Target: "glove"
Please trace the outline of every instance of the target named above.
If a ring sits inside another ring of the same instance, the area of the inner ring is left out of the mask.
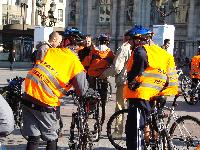
[[[134,79],[133,81],[128,83],[128,87],[130,90],[134,90],[138,88],[140,85],[140,83],[135,81]]]

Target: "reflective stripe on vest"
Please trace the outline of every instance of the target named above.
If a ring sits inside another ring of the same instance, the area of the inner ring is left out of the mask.
[[[142,76],[147,77],[154,77],[155,78],[167,80],[167,76],[163,76],[165,75],[151,73],[144,72],[143,71]]]
[[[35,82],[37,85],[42,87],[49,95],[54,96],[55,96],[53,92],[52,94],[52,91],[49,87],[39,80],[34,76],[30,74],[28,74],[26,78],[27,78]]]
[[[65,94],[63,87],[61,86],[60,85],[58,82],[53,76],[45,67],[41,65],[38,65],[34,68],[38,68],[42,71],[48,76],[51,81],[62,94]]]
[[[160,91],[161,89],[162,91],[163,86],[158,86],[148,83],[143,83],[139,86],[142,87],[146,87],[153,88]]]

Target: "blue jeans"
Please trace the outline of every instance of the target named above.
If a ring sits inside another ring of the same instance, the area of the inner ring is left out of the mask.
[[[13,70],[13,66],[14,62],[10,62],[10,70]]]

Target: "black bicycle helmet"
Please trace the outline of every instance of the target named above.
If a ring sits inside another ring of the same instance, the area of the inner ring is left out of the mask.
[[[98,40],[100,45],[104,44],[108,45],[109,43],[109,36],[106,34],[101,34],[97,37],[97,41]]]

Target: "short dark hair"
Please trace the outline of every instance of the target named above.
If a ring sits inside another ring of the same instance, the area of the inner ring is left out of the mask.
[[[170,39],[165,39],[164,42],[164,44],[166,44],[170,42]]]
[[[60,35],[58,32],[54,31],[49,35],[49,39],[50,41],[53,40],[56,36]]]

